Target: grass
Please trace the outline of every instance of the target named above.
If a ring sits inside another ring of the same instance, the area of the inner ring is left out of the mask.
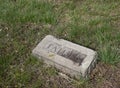
[[[120,63],[120,25],[119,27],[120,22],[120,18],[119,14],[120,8],[120,0],[102,0],[98,1],[90,0],[81,1],[75,0],[68,1],[58,0],[54,1],[46,0],[9,0],[3,1],[5,0],[0,0],[0,87],[4,88],[8,88],[12,87],[19,88],[23,87],[28,88],[38,88],[42,87],[53,88],[62,87],[60,88],[66,87],[70,87],[87,88],[92,84],[83,81],[75,82],[69,84],[68,82],[63,79],[58,77],[58,73],[55,68],[49,67],[44,66],[43,62],[39,61],[35,58],[31,56],[31,51],[37,44],[43,38],[48,34],[51,34],[57,37],[66,39],[78,44],[88,47],[97,51],[98,53],[100,62],[105,62],[103,63],[112,64],[114,67],[118,63]],[[62,85],[58,83],[63,81],[65,81]]]

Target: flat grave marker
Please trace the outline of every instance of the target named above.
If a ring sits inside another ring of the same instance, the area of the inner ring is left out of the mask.
[[[68,74],[73,77],[73,76],[79,79],[81,77],[79,76],[86,77],[87,77],[95,66],[97,58],[97,53],[94,51],[85,47],[78,45],[63,39],[58,39],[50,35],[48,35],[33,49],[32,54],[36,57],[40,59],[44,60],[44,62],[50,65],[55,67],[64,73]]]

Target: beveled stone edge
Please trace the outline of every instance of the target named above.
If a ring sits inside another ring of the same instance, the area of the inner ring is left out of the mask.
[[[82,73],[79,71],[77,71],[68,67],[61,65],[60,64],[53,61],[45,57],[41,56],[34,51],[32,51],[32,55],[40,60],[43,60],[45,64],[46,63],[48,65],[52,66],[59,70],[65,74],[70,75],[68,76],[74,77],[78,79],[81,77],[82,77]],[[62,70],[64,69],[68,70],[66,71]],[[50,63],[49,64],[49,62],[50,62]],[[57,66],[57,67],[56,68],[56,66]],[[68,71],[69,71],[69,72],[68,73]],[[71,73],[71,71],[72,71],[72,72]]]

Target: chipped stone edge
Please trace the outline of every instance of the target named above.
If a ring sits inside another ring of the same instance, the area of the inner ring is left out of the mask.
[[[91,75],[90,74],[92,71],[96,66],[98,58],[98,56],[97,52],[96,52],[94,57],[91,63],[88,67],[85,72],[82,76],[85,78],[87,78]]]

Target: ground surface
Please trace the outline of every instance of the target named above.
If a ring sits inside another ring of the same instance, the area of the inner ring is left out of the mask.
[[[118,0],[0,0],[0,88],[120,88],[120,1]],[[50,67],[46,67],[46,65],[42,62],[31,56],[31,51],[40,41],[43,38],[49,34],[53,35],[59,38],[63,38],[78,44],[88,47],[97,51],[99,56],[98,64],[91,74],[89,80],[77,80],[79,81],[65,79],[58,75],[58,71],[54,68]]]

